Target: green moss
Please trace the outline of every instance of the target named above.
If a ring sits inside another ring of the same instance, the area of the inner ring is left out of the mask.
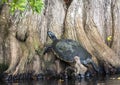
[[[3,73],[6,69],[7,71],[8,65],[9,64],[3,64],[5,63],[1,64],[0,65],[0,73]]]
[[[38,49],[39,47],[39,40],[38,42],[37,40],[33,42],[34,49]]]

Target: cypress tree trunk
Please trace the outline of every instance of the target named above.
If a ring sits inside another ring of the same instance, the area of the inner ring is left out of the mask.
[[[105,70],[107,72],[111,72],[115,71],[119,68],[120,62],[119,64],[120,52],[120,38],[119,40],[120,34],[119,24],[120,18],[120,11],[119,13],[120,5],[120,1],[118,0],[113,1],[109,0],[44,0],[45,7],[44,8],[41,14],[37,14],[32,12],[33,11],[25,11],[21,16],[20,12],[16,12],[14,15],[10,15],[9,12],[9,7],[5,5],[0,7],[0,63],[3,64],[3,63],[8,65],[8,68],[5,72],[12,75],[16,76],[16,75],[32,73],[32,75],[38,76],[38,74],[43,74],[48,75],[49,73],[53,75],[59,74],[63,72],[67,66],[70,66],[68,64],[56,58],[56,56],[52,53],[47,53],[46,55],[42,55],[43,50],[46,45],[51,43],[52,42],[47,36],[47,31],[52,31],[57,37],[59,39],[63,38],[68,39],[72,39],[78,41],[92,56],[93,61],[100,67],[101,65]],[[111,39],[108,42],[107,38],[111,35]],[[25,76],[21,78],[26,78]]]

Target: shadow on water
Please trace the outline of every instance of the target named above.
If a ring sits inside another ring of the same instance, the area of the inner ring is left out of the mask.
[[[92,78],[75,80],[69,79],[70,80],[65,79],[67,80],[56,80],[50,79],[46,80],[42,79],[44,80],[39,80],[25,81],[21,81],[17,82],[19,81],[15,82],[0,82],[0,85],[120,85],[120,75],[115,75],[113,76],[101,76]]]

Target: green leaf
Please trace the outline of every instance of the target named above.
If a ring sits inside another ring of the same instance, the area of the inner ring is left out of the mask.
[[[25,10],[25,7],[22,8],[21,6],[19,9],[18,7],[18,10],[23,11]]]
[[[7,3],[9,4],[10,8],[10,12],[14,13],[16,10],[23,11],[28,10],[30,8],[34,11],[32,12],[40,13],[43,8],[44,5],[42,0],[11,0],[11,2],[8,1],[10,0],[2,0],[2,2]]]
[[[0,3],[0,4],[7,3],[7,0],[1,0]]]
[[[112,36],[108,36],[107,39],[107,41],[111,41],[112,40]]]

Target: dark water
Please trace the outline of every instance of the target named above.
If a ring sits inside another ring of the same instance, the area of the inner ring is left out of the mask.
[[[25,81],[21,81],[17,82],[19,81],[13,82],[0,82],[0,85],[120,85],[120,75],[116,75],[112,76],[108,76],[96,77],[88,79],[86,79],[72,80],[68,79],[70,80],[65,79],[67,80],[52,80],[54,79],[48,80],[37,80]]]

